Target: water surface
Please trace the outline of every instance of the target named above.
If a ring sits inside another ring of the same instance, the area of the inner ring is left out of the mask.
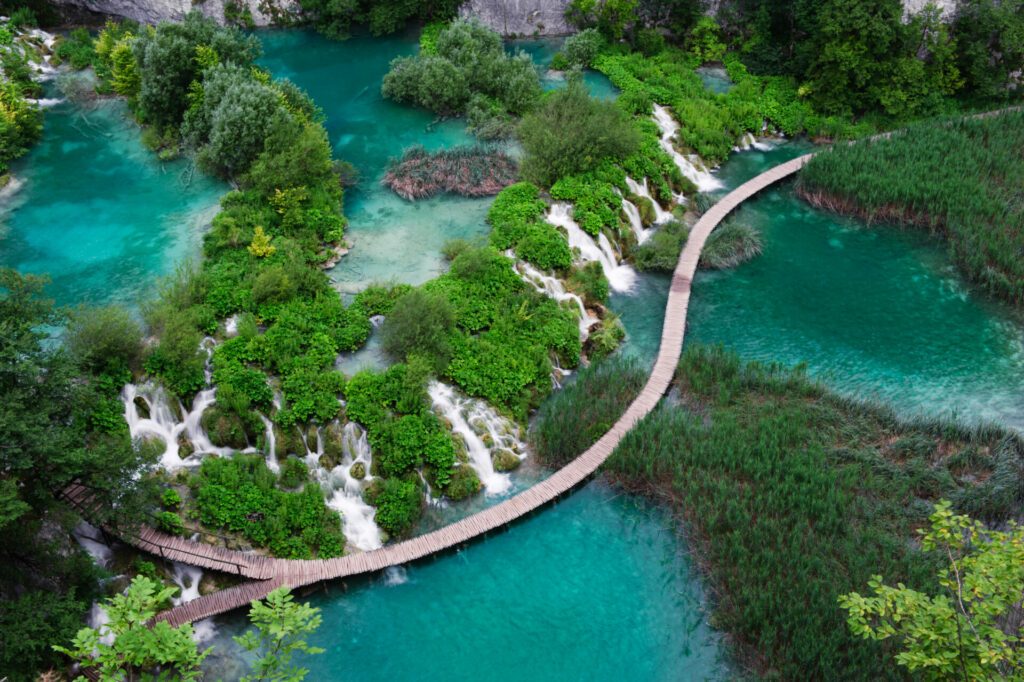
[[[11,267],[24,273],[47,274],[53,279],[46,292],[60,305],[97,304],[120,302],[133,306],[152,293],[158,277],[172,273],[177,264],[197,257],[202,235],[217,210],[218,200],[228,189],[224,184],[197,171],[186,161],[164,163],[141,144],[139,128],[130,118],[122,100],[101,100],[87,104],[67,101],[46,109],[43,139],[11,168],[15,179],[0,201],[0,266]],[[47,97],[60,95],[51,85]]]

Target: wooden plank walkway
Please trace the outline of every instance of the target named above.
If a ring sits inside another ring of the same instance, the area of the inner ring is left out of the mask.
[[[513,521],[551,502],[574,488],[593,474],[612,453],[625,434],[656,406],[670,386],[682,349],[691,286],[705,242],[715,227],[740,204],[767,187],[796,173],[813,155],[807,154],[766,171],[729,193],[705,213],[696,223],[680,256],[672,278],[658,356],[649,379],[639,395],[607,433],[581,455],[543,481],[505,501],[438,530],[373,551],[324,560],[287,560],[258,557],[188,541],[152,531],[146,533],[136,546],[143,550],[154,545],[179,561],[217,570],[226,564],[238,566],[242,575],[258,579],[195,600],[160,614],[157,618],[178,626],[245,606],[280,586],[298,587],[327,580],[380,571],[456,547]]]

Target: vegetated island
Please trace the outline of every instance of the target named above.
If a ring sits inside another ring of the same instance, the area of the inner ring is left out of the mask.
[[[478,197],[496,195],[505,187],[514,183],[518,175],[518,165],[508,154],[500,150],[477,146],[462,146],[430,152],[419,145],[406,150],[401,158],[391,163],[383,179],[382,183],[404,199],[412,201],[426,198],[445,192],[470,197]]]

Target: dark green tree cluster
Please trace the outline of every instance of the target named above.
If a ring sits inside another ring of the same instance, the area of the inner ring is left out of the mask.
[[[57,497],[72,481],[88,486],[95,506],[94,523],[134,523],[143,517],[150,490],[138,475],[154,458],[132,445],[116,394],[139,355],[140,330],[124,313],[109,310],[77,312],[69,327],[67,350],[54,343],[45,330],[67,323],[42,296],[43,281],[0,269],[0,410],[0,669],[12,680],[32,680],[38,670],[56,661],[50,643],[70,641],[98,592],[98,572],[90,558],[69,537],[77,518]]]
[[[802,92],[819,108],[830,113],[860,113],[882,111],[899,119],[935,113],[950,108],[949,96],[960,94],[972,100],[991,102],[1020,96],[1015,83],[1024,62],[1024,4],[1018,0],[958,0],[946,18],[933,5],[906,19],[901,0],[789,0],[783,1],[737,0],[720,17],[730,38],[757,71],[795,76],[802,84]]]
[[[41,87],[32,80],[33,68],[31,64],[39,59],[33,47],[14,34],[15,25],[0,26],[0,125],[0,176],[6,174],[11,161],[25,154],[41,136],[43,117],[41,109],[28,99],[41,96]]]
[[[462,115],[470,113],[481,128],[494,125],[493,121],[520,116],[530,109],[540,96],[541,90],[537,71],[528,55],[521,53],[514,55],[507,54],[498,34],[474,20],[456,20],[436,35],[432,53],[421,51],[418,55],[395,59],[384,79],[382,91],[385,98],[417,105],[444,115]]]

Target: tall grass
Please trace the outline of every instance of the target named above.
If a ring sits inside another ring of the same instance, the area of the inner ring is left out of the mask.
[[[679,405],[663,405],[629,433],[606,465],[606,471],[629,488],[672,500],[692,531],[692,547],[708,573],[717,601],[712,624],[732,634],[741,658],[754,672],[782,679],[878,680],[903,677],[885,646],[851,636],[836,601],[839,594],[862,588],[873,573],[923,590],[934,583],[935,563],[918,550],[913,538],[939,496],[952,498],[961,508],[998,522],[1020,510],[1024,445],[1018,437],[994,428],[967,428],[954,422],[934,420],[903,421],[887,408],[837,397],[798,372],[774,365],[744,364],[735,355],[716,348],[687,347],[678,369]]]
[[[1021,305],[1024,301],[1024,112],[1017,111],[982,118],[936,121],[914,125],[888,138],[837,146],[816,156],[802,171],[798,184],[799,194],[816,206],[874,221],[879,220],[920,227],[947,237],[951,256],[966,275],[993,294]]]
[[[561,467],[582,453],[608,430],[636,397],[646,382],[648,372],[639,362],[631,358],[614,357],[580,370],[575,380],[543,403],[529,434],[530,442],[541,461],[550,466]]]

